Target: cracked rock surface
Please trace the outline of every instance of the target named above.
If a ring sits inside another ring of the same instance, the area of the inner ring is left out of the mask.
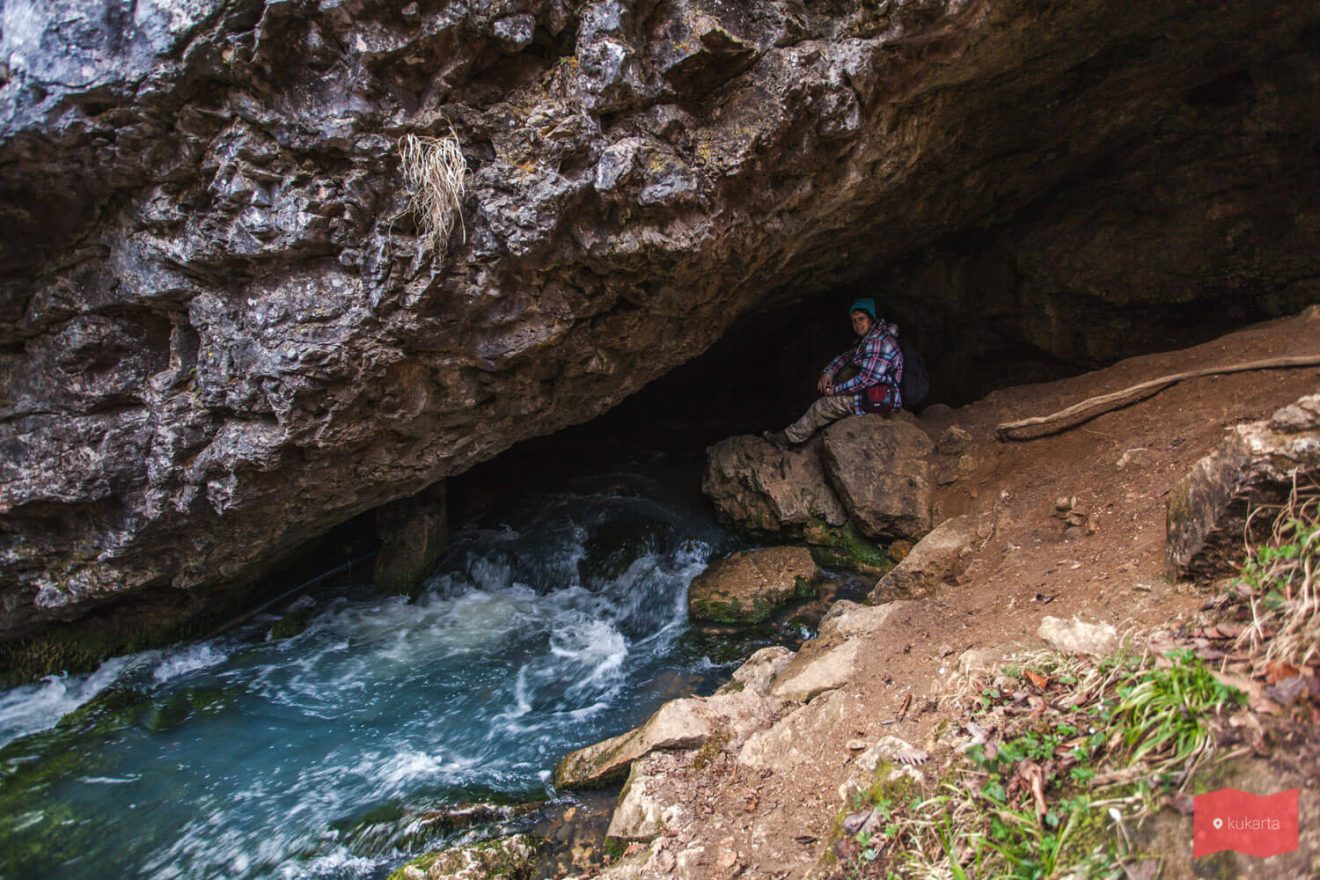
[[[587,420],[712,344],[741,315],[899,265],[928,312],[1081,364],[1112,356],[1134,324],[1152,345],[1162,331],[1122,316],[1204,295],[1280,312],[1316,297],[1316,228],[1306,210],[1314,117],[1316,11],[1309,5],[1155,3],[1119,10],[1097,0],[1047,8],[1024,0],[855,3],[576,0],[267,2],[260,0],[16,0],[5,5],[0,56],[0,635],[12,636],[137,593],[210,590],[259,577],[282,553],[360,513],[418,492],[523,440]],[[397,160],[402,136],[457,136],[469,167],[461,221],[443,254],[423,248]],[[996,228],[985,249],[960,249],[950,230]],[[948,259],[906,265],[900,260],[936,243]]]

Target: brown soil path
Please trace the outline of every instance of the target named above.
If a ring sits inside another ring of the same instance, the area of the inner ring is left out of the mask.
[[[812,702],[826,701],[797,734],[793,746],[808,757],[780,770],[751,771],[737,765],[731,748],[698,771],[678,761],[667,783],[675,787],[669,798],[694,818],[661,845],[671,852],[628,876],[797,878],[827,874],[822,859],[842,803],[838,788],[851,774],[858,746],[890,734],[929,748],[938,723],[949,711],[937,701],[955,672],[960,653],[973,648],[1004,652],[1042,645],[1035,632],[1044,615],[1110,622],[1120,629],[1163,625],[1195,614],[1204,599],[1194,586],[1169,582],[1164,573],[1165,495],[1193,463],[1213,449],[1227,426],[1262,418],[1320,386],[1320,368],[1234,374],[1188,381],[1060,435],[1022,443],[1003,443],[993,437],[996,423],[1051,412],[1080,400],[1169,373],[1274,356],[1320,353],[1320,314],[1313,306],[1308,316],[1267,323],[1192,349],[1134,358],[1102,371],[1054,383],[1009,389],[960,410],[928,413],[919,422],[935,439],[950,425],[959,424],[973,434],[974,472],[938,492],[936,520],[962,513],[994,512],[995,528],[957,584],[915,604],[904,616],[901,643],[869,644],[855,681]],[[1072,499],[1090,523],[1069,531],[1056,510],[1056,499]],[[895,720],[910,693],[910,708],[902,721]]]

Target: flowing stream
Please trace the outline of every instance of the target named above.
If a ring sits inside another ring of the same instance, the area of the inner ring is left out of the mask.
[[[365,845],[355,831],[379,815],[406,815],[442,804],[501,797],[512,801],[551,797],[550,770],[564,752],[633,727],[667,698],[711,688],[753,644],[725,645],[686,624],[686,587],[712,557],[736,546],[695,497],[683,496],[674,480],[630,472],[583,480],[564,492],[520,499],[517,508],[456,530],[445,563],[415,600],[376,596],[365,583],[305,596],[294,604],[308,625],[295,637],[271,639],[272,614],[214,640],[111,660],[90,676],[54,678],[0,694],[0,877],[10,880],[37,876],[191,878],[382,877],[417,847]]]

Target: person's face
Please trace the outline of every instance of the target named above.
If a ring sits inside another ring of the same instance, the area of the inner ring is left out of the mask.
[[[858,336],[862,336],[869,332],[873,325],[873,321],[871,317],[867,312],[860,310],[855,310],[850,313],[850,317],[853,330]]]

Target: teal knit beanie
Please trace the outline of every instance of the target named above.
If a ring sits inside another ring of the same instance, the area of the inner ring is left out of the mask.
[[[877,314],[875,300],[872,298],[859,298],[854,301],[849,308],[849,313],[856,311],[863,311],[870,315],[873,321],[877,319]]]

